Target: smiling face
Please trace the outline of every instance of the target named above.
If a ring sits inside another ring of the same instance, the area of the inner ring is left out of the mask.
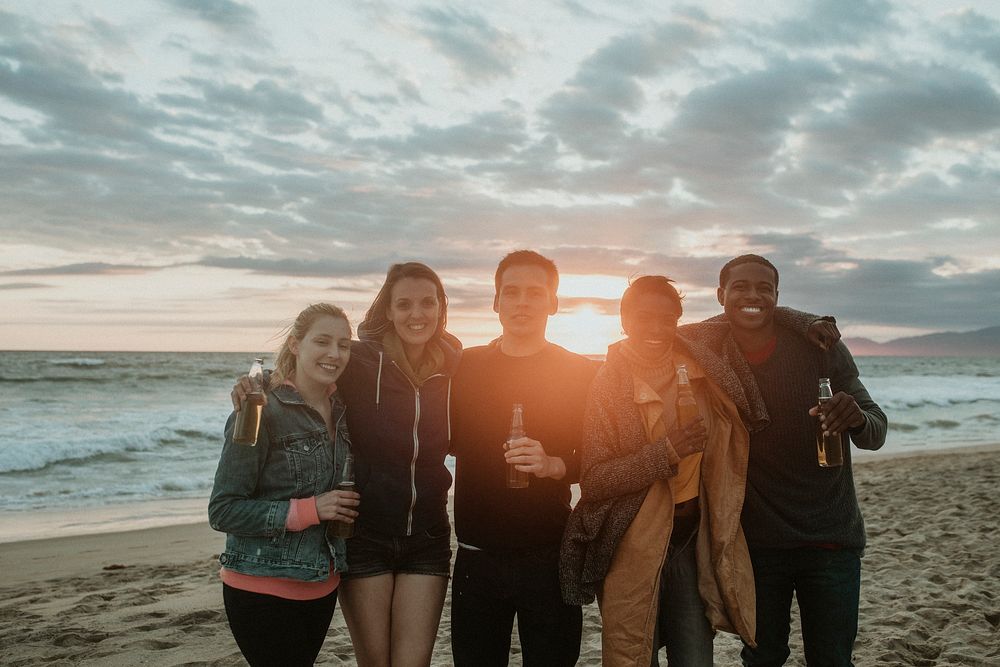
[[[517,264],[506,268],[500,277],[497,293],[494,302],[494,310],[499,316],[504,336],[525,341],[544,341],[548,317],[557,311],[558,303],[556,294],[552,290],[549,277],[545,270],[539,266],[524,264]]]
[[[636,353],[646,359],[653,360],[660,359],[672,350],[680,313],[674,300],[665,294],[654,292],[639,293],[628,308],[623,310],[621,316],[623,328],[628,338],[628,344]]]
[[[773,333],[773,318],[778,296],[775,272],[767,266],[756,262],[747,262],[733,267],[729,270],[725,285],[718,288],[717,294],[719,302],[724,308],[728,320],[736,332],[770,337]]]
[[[350,326],[345,319],[328,315],[322,315],[316,319],[300,340],[290,336],[288,341],[289,349],[296,359],[295,369],[292,381],[301,391],[324,388],[334,383],[348,363],[350,356]]]
[[[423,352],[425,346],[434,334],[439,321],[441,304],[438,298],[437,288],[431,280],[420,278],[402,278],[395,283],[391,290],[389,304],[386,314],[409,357],[418,358]]]

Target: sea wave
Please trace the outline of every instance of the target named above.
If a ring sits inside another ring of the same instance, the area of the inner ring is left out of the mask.
[[[114,380],[104,377],[70,376],[0,376],[0,383],[16,383],[20,384],[29,383],[52,383],[56,384],[67,383],[110,384]]]
[[[69,439],[26,442],[23,446],[7,445],[0,449],[0,474],[24,473],[44,470],[62,464],[81,466],[93,463],[130,463],[135,461],[134,453],[147,451],[171,445],[186,444],[195,439],[210,442],[218,440],[218,434],[198,429],[160,427],[147,433],[118,434],[100,439]]]
[[[74,504],[81,500],[96,499],[115,499],[122,500],[133,499],[168,498],[202,496],[212,489],[212,479],[200,476],[190,476],[178,475],[170,478],[156,481],[140,480],[116,480],[112,483],[82,487],[52,485],[36,489],[19,499],[9,499],[4,505],[5,509],[40,505],[49,506]]]
[[[101,366],[106,364],[106,360],[99,358],[57,358],[47,360],[48,365],[65,366],[85,368],[97,366]]]
[[[962,425],[960,422],[948,419],[935,419],[927,422],[926,425],[931,428],[946,429],[952,429],[960,427]]]
[[[913,432],[918,430],[922,427],[914,424],[894,422],[890,421],[888,428],[890,432],[898,431],[901,432]]]

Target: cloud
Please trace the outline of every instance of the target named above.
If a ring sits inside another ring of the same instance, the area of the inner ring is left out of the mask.
[[[374,141],[374,145],[402,159],[418,160],[426,156],[445,156],[465,158],[476,160],[499,158],[512,153],[517,147],[527,143],[529,139],[524,116],[518,107],[511,105],[502,110],[475,114],[469,121],[447,127],[430,127],[415,123],[408,137],[397,139],[381,138]]]
[[[240,118],[255,117],[263,121],[265,130],[270,133],[293,134],[309,130],[314,124],[324,122],[324,111],[321,105],[310,100],[302,93],[291,87],[270,79],[260,79],[250,86],[228,84],[190,77],[183,80],[196,91],[204,101],[201,111],[210,115],[221,115]]]
[[[306,259],[292,258],[274,259],[242,256],[236,257],[206,257],[198,260],[193,264],[209,267],[252,271],[259,274],[282,275],[304,277],[338,277],[347,278],[362,275],[384,275],[390,264],[414,260],[412,256],[394,250],[378,255],[366,255],[360,256],[345,248],[332,256],[319,259]],[[433,258],[418,261],[425,261],[438,271],[470,268],[470,261],[459,256],[449,256],[446,251]]]
[[[676,174],[690,182],[696,194],[713,201],[723,200],[747,187],[758,188],[761,177],[773,171],[772,162],[782,146],[795,118],[808,111],[815,102],[830,95],[839,81],[837,73],[820,61],[776,59],[760,70],[736,73],[693,91],[679,105],[676,118],[660,132],[663,141],[662,156],[677,169]]]
[[[780,41],[800,47],[815,48],[860,44],[872,37],[881,37],[897,28],[892,20],[893,8],[891,3],[884,0],[811,0],[802,7],[798,16],[781,21],[767,31]]]
[[[365,68],[375,76],[375,80],[390,82],[399,97],[393,102],[399,105],[403,101],[422,105],[426,104],[418,83],[409,72],[410,67],[393,59],[382,57],[373,53],[368,49],[360,47],[351,40],[344,46],[362,58]]]
[[[640,80],[658,75],[669,66],[676,68],[694,63],[694,52],[710,43],[714,28],[703,16],[696,14],[669,23],[659,24],[640,32],[632,32],[616,37],[582,62],[575,75],[544,103],[539,112],[547,129],[569,147],[588,158],[605,159],[612,157],[627,144],[630,125],[626,115],[638,111],[647,101]]]
[[[254,28],[258,18],[258,13],[252,7],[230,0],[165,0],[168,4],[205,22],[222,30],[243,29]]]
[[[23,276],[96,275],[140,274],[159,270],[165,267],[157,266],[125,265],[110,264],[98,262],[83,263],[30,269],[13,270],[0,272],[0,275]]]
[[[856,189],[868,189],[874,183],[887,182],[886,175],[902,172],[920,152],[952,141],[958,147],[966,140],[985,139],[1000,126],[1000,97],[988,81],[978,74],[942,66],[924,66],[910,63],[889,68],[863,67],[864,72],[845,73],[852,81],[852,91],[839,107],[826,112],[814,112],[799,122],[798,153],[803,158],[780,178],[786,182],[780,189],[807,201],[823,205],[846,205],[842,193]]]
[[[16,290],[31,289],[52,288],[52,285],[41,283],[0,283],[0,290]]]
[[[39,113],[45,119],[38,125],[47,134],[46,139],[76,143],[86,139],[97,142],[140,142],[150,140],[144,127],[169,118],[144,106],[135,95],[117,86],[119,76],[91,68],[72,48],[64,49],[36,23],[7,15],[2,15],[0,23],[0,93],[11,102]]]
[[[426,6],[416,11],[416,17],[423,23],[417,30],[442,55],[449,61],[454,69],[467,81],[471,83],[486,81],[511,75],[514,70],[514,62],[523,48],[514,35],[495,27],[482,14],[453,8],[438,8]]]
[[[608,20],[608,17],[595,11],[582,2],[575,0],[561,0],[559,4],[570,14],[575,18],[596,21],[601,21]]]
[[[949,18],[943,29],[943,41],[955,50],[977,54],[996,68],[1000,68],[1000,22],[983,15],[971,9],[963,9],[955,16]]]

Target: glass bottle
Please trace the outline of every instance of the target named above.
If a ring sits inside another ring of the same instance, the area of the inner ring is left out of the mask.
[[[679,426],[683,426],[695,419],[700,414],[693,390],[688,375],[686,365],[681,364],[677,366],[677,396],[676,407],[677,421]]]
[[[525,437],[525,432],[523,418],[523,406],[519,403],[513,404],[510,430],[505,449],[510,449],[511,443],[515,440]],[[515,464],[507,463],[507,488],[527,488],[529,484],[529,474],[516,468]]]
[[[843,465],[843,448],[841,434],[837,433],[825,435],[822,423],[817,415],[816,441],[818,462],[821,467],[836,467]],[[822,414],[825,403],[832,399],[833,395],[829,378],[820,378],[818,399],[819,409]]]
[[[342,475],[341,481],[336,485],[335,490],[342,491],[355,491],[354,459],[352,454],[348,453],[345,460]],[[353,537],[355,524],[345,522],[338,520],[328,521],[327,528],[327,535],[332,538],[341,538],[348,539]]]
[[[241,408],[237,414],[234,432],[233,443],[255,447],[257,441],[262,411],[264,404],[262,358],[256,358],[248,374],[252,389],[241,402]]]

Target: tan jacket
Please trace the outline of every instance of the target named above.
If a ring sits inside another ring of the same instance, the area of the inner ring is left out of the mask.
[[[608,371],[600,374],[591,389],[591,399],[604,405],[588,413],[594,428],[588,431],[584,453],[583,498],[571,518],[563,548],[564,575],[583,570],[585,578],[600,570],[600,556],[610,546],[613,551],[598,593],[603,623],[603,664],[646,667],[650,664],[658,610],[660,579],[672,527],[674,504],[668,479],[679,460],[668,440],[652,428],[667,405],[667,420],[672,421],[673,389],[662,400],[623,368],[615,368],[621,361],[609,350]],[[706,377],[699,363],[678,352],[676,362],[687,364],[701,412],[710,436],[701,463],[700,503],[702,510],[697,545],[699,587],[712,628],[738,634],[750,644],[755,642],[755,600],[752,568],[739,520],[745,491],[749,437],[733,401]],[[612,481],[620,478],[620,495],[611,496]],[[598,419],[612,425],[602,431]],[[633,490],[634,483],[641,483],[649,476],[643,487]]]

